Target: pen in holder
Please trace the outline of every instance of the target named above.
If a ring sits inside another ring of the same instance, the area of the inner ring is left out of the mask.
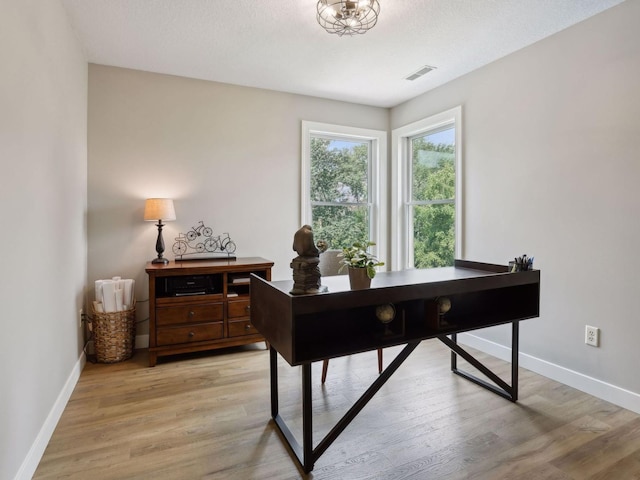
[[[534,257],[529,257],[525,254],[520,257],[516,257],[514,260],[509,262],[509,272],[514,272],[527,271],[532,270],[533,263]]]

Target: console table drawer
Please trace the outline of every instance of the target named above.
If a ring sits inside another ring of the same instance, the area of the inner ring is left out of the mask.
[[[232,337],[257,334],[259,333],[249,320],[239,321],[229,322],[229,336]]]
[[[179,324],[218,321],[223,321],[223,303],[212,303],[214,304],[191,305],[168,307],[157,308],[156,315],[156,321],[157,325],[175,325]]]
[[[216,322],[210,323],[179,327],[161,328],[157,330],[157,344],[160,346],[167,345],[180,344],[219,339],[224,337],[223,322]]]
[[[240,301],[230,301],[228,304],[228,317],[231,318],[248,317],[250,314],[250,304],[249,300],[242,300]]]

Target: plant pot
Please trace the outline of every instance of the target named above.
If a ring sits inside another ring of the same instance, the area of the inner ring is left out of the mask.
[[[350,285],[352,290],[366,289],[370,287],[371,281],[367,273],[367,268],[355,268],[349,267],[348,270]]]

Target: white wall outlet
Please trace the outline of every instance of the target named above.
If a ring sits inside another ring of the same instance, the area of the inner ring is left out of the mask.
[[[585,343],[592,346],[599,347],[599,328],[586,325],[585,330]]]

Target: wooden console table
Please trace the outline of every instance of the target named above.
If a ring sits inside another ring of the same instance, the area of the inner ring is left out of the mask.
[[[250,322],[250,275],[255,275],[267,281],[271,278],[272,261],[257,258],[249,258],[181,261],[165,264],[147,263],[146,270],[149,277],[149,366],[155,366],[158,356],[169,355],[235,346],[264,341],[262,337]]]
[[[536,270],[510,273],[507,266],[457,260],[454,267],[379,273],[375,278],[370,289],[350,291],[347,276],[323,278],[322,283],[328,287],[329,292],[310,295],[291,296],[292,281],[271,282],[255,275],[251,277],[251,322],[270,345],[271,412],[273,420],[305,472],[310,472],[319,458],[406,359],[422,340],[437,338],[451,349],[451,369],[455,373],[514,402],[518,395],[518,355],[519,321],[539,316],[540,272]],[[312,397],[311,364],[315,361],[403,344],[404,348],[314,449],[312,431]],[[511,385],[504,381],[457,344],[457,333],[508,323],[512,323],[512,352]],[[278,353],[292,366],[302,365],[302,392],[303,438],[301,446],[280,415],[278,407],[277,357]],[[393,322],[385,326],[376,318],[376,307],[392,303],[396,313]],[[458,354],[479,370],[491,383],[456,368]],[[441,317],[437,305],[440,297],[447,297],[451,303],[451,310]]]

